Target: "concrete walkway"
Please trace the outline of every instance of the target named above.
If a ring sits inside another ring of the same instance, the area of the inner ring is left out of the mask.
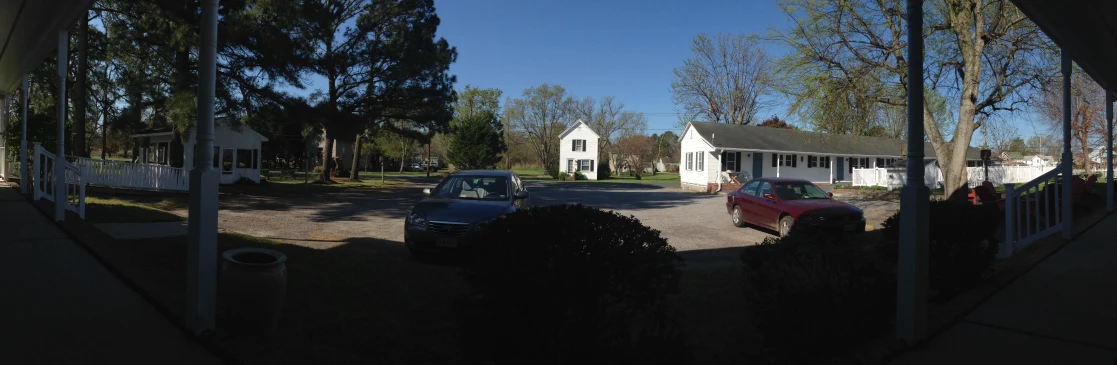
[[[220,364],[220,360],[197,344],[140,296],[111,273],[43,214],[7,185],[0,183],[0,259],[0,330],[5,334],[0,342],[0,363],[13,364]]]
[[[1117,214],[1105,218],[1074,241],[1039,264],[991,297],[961,321],[934,338],[923,348],[907,352],[896,358],[891,364],[966,364],[975,363],[1038,364],[1117,364],[1117,266]]]
[[[158,222],[136,223],[104,223],[94,224],[95,227],[116,239],[138,239],[167,237],[188,236],[188,222],[182,221],[180,222]]]

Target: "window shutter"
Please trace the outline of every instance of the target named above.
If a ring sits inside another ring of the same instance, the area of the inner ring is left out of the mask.
[[[726,160],[727,157],[729,152],[723,151],[721,154],[720,161],[721,169],[718,171],[725,171],[727,167]]]
[[[590,171],[593,172],[595,171],[595,160],[590,160]]]
[[[797,155],[792,155],[792,162],[791,167],[797,167],[797,163],[798,159]]]
[[[741,152],[735,152],[735,162],[734,171],[737,172],[741,171],[742,162],[741,161]]]
[[[777,167],[778,165],[779,154],[773,153],[772,158],[772,167]]]
[[[577,141],[578,140],[571,140],[572,145],[571,146],[571,151],[577,151],[576,147]]]
[[[587,140],[582,140],[582,150],[584,153],[587,149]]]

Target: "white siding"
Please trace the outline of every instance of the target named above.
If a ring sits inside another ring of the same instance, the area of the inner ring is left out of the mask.
[[[681,139],[680,148],[680,179],[682,185],[686,185],[697,186],[704,191],[708,182],[715,181],[712,178],[720,166],[720,161],[711,153],[715,150],[691,127],[688,127],[684,132]],[[705,165],[703,171],[698,171],[696,164],[697,164],[697,154],[705,154]],[[694,159],[693,163],[688,170],[687,158],[689,154]]]
[[[227,149],[235,149],[256,150],[255,157],[256,168],[238,168],[234,163],[232,171],[227,173],[222,169],[224,154],[220,151],[216,158],[222,161],[217,168],[220,175],[219,184],[232,184],[242,177],[246,177],[259,183],[262,158],[260,149],[263,141],[260,135],[245,126],[238,132],[221,123],[215,121],[214,140],[214,147],[218,147],[223,151]],[[192,129],[184,147],[184,167],[189,171],[194,165],[194,146],[196,142],[196,132]],[[233,151],[234,162],[237,152]]]
[[[574,160],[576,166],[578,160],[592,160],[592,171],[584,170],[581,171],[589,180],[597,180],[597,174],[598,166],[601,162],[598,155],[599,144],[599,140],[596,134],[587,126],[582,122],[575,129],[563,137],[560,141],[559,152],[560,150],[559,170],[565,173],[568,169],[568,160]],[[573,140],[586,140],[584,151],[572,151]],[[578,172],[578,167],[575,166],[574,170]]]

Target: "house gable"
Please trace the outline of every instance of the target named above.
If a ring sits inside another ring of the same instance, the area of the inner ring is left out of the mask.
[[[567,136],[568,136],[576,130],[583,129],[589,132],[598,139],[602,138],[596,133],[585,122],[579,119],[572,124],[564,131],[559,136],[560,140],[565,140]]]

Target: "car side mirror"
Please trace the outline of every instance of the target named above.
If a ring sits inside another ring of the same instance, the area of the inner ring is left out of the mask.
[[[764,195],[763,193],[763,198],[768,199],[774,199],[773,195],[769,193],[765,193]]]
[[[521,190],[516,193],[514,198],[518,200],[526,199],[529,197],[529,193],[525,190]]]
[[[827,194],[829,197],[833,197],[833,193],[831,192],[827,192]]]
[[[423,190],[423,194],[426,196],[430,196],[431,194],[431,189],[429,188],[424,188]]]

